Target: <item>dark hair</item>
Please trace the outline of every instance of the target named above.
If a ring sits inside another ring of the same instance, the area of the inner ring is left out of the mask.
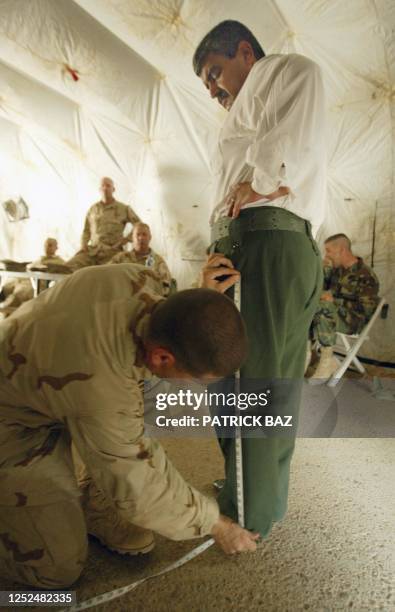
[[[216,291],[209,289],[189,289],[174,294],[158,305],[153,312],[151,317],[148,335],[149,340],[167,349],[174,355],[177,365],[193,376],[197,377],[210,373],[219,376],[228,376],[234,373],[244,361],[247,355],[247,338],[244,324],[240,314],[233,302],[227,297]]]
[[[338,233],[327,238],[324,242],[324,244],[340,239],[344,240],[346,243],[349,250],[351,250],[351,242],[349,238],[343,233]]]
[[[193,69],[198,76],[200,75],[203,65],[208,55],[212,53],[223,55],[231,58],[235,57],[240,42],[245,41],[249,42],[254,52],[255,57],[257,60],[266,55],[257,40],[250,30],[240,22],[232,20],[227,20],[220,23],[207,33],[198,46],[193,57]]]

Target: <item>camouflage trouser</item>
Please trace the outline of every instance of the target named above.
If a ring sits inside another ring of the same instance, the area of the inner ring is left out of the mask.
[[[18,307],[23,303],[33,298],[33,289],[29,279],[16,279],[5,284],[3,288],[3,294],[5,299],[2,304],[2,308],[9,307]]]
[[[74,271],[81,268],[90,266],[106,264],[116,255],[122,252],[122,248],[94,248],[88,247],[88,251],[78,251],[71,259],[66,262],[66,265]]]
[[[336,345],[336,332],[348,334],[354,333],[354,331],[339,315],[336,305],[332,302],[320,300],[318,308],[314,316],[311,328],[313,339],[319,342],[321,346],[328,347]]]
[[[81,573],[87,555],[88,545],[84,515],[79,500],[71,499],[44,506],[18,507],[11,510],[6,506],[0,506],[0,576],[11,581],[47,589],[67,587],[77,580]]]
[[[0,575],[5,579],[42,588],[62,588],[70,585],[80,576],[87,555],[88,543],[85,519],[75,478],[70,449],[70,442],[66,432],[55,435],[45,433],[43,442],[43,428],[24,430],[8,427],[7,452],[1,451],[0,490]],[[21,435],[29,439],[30,452],[24,460],[17,450],[21,443]],[[15,449],[15,455],[10,459],[10,441]],[[15,437],[14,443],[10,438]],[[15,436],[11,435],[15,429]]]

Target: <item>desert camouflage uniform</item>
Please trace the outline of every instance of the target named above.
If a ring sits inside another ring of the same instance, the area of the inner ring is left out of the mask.
[[[1,305],[1,309],[13,308],[17,308],[23,303],[33,298],[34,294],[33,288],[29,278],[16,278],[15,279],[11,279],[3,285],[2,291],[4,298],[5,298]]]
[[[149,254],[140,256],[133,250],[129,252],[122,252],[113,257],[110,262],[111,264],[126,263],[140,264],[150,268],[152,270],[158,275],[164,285],[170,288],[172,278],[168,267],[165,261],[161,256],[150,249]]]
[[[33,298],[34,294],[33,288],[30,279],[15,278],[5,283],[2,291],[5,298],[0,307],[0,310],[5,311],[18,308],[23,303]],[[57,256],[51,257],[45,255],[27,266],[27,271],[32,268],[50,264],[65,265],[65,261],[61,258]],[[39,281],[43,283],[47,281]]]
[[[87,552],[86,526],[71,458],[71,441],[76,448],[96,486],[109,498],[121,518],[175,540],[208,535],[219,514],[217,504],[188,485],[167,458],[163,449],[157,441],[144,435],[143,398],[138,383],[151,375],[142,361],[143,342],[146,336],[152,309],[163,297],[161,284],[150,270],[141,266],[119,265],[99,267],[78,271],[25,305],[0,325],[0,574],[11,579],[37,586],[53,588],[72,583],[80,574]]]
[[[333,303],[321,300],[312,324],[312,335],[323,346],[334,346],[336,342],[336,332],[351,334],[359,334],[374,312],[379,302],[379,282],[373,271],[359,257],[357,262],[347,269],[341,267],[337,268],[324,267],[324,291],[330,291],[334,299]]]
[[[113,256],[122,251],[122,247],[118,243],[124,238],[123,233],[126,223],[135,224],[141,220],[131,207],[115,200],[110,204],[106,204],[100,201],[91,206],[87,213],[81,240],[81,248],[87,247],[87,251],[80,250],[74,257],[67,262],[68,266],[75,270],[87,266],[108,263]],[[131,232],[127,238],[131,241]]]
[[[43,255],[37,260],[33,262],[27,266],[27,269],[30,269],[36,267],[52,265],[65,265],[66,263],[64,259],[59,256],[51,256]]]

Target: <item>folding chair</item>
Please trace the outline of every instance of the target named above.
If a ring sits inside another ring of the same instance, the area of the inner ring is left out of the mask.
[[[369,339],[368,333],[381,312],[381,310],[385,303],[386,299],[382,297],[374,313],[363,329],[360,334],[356,334],[350,335],[338,332],[337,333],[337,338],[339,342],[334,348],[334,352],[343,354],[343,360],[336,359],[339,361],[339,366],[337,369],[332,375],[327,383],[327,386],[332,387],[336,386],[352,362],[360,373],[365,373],[365,369],[361,362],[357,359],[357,353],[364,342]]]

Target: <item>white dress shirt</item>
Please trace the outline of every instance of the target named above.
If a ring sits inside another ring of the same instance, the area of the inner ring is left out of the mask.
[[[224,200],[233,185],[239,182],[250,181],[255,192],[265,195],[274,192],[281,186],[286,186],[291,190],[289,195],[270,201],[265,198],[245,205],[242,209],[267,205],[281,207],[311,222],[314,235],[325,218],[326,151],[325,98],[320,68],[312,61],[300,54],[270,55],[262,58],[254,64],[235,100],[220,132],[217,166],[213,171],[218,173],[218,183],[215,207],[211,219],[212,223],[222,216],[226,216],[227,212]]]

